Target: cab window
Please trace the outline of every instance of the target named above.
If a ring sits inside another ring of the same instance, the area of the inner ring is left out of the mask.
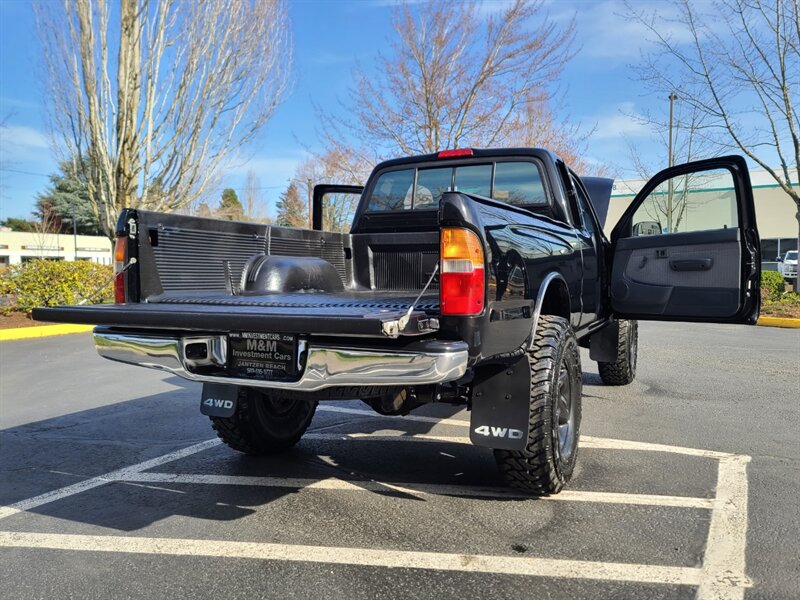
[[[420,169],[417,176],[417,183],[415,191],[414,204],[415,209],[437,208],[441,197],[443,193],[452,189],[452,181],[453,171],[452,167],[444,168]]]
[[[473,195],[491,198],[510,204],[536,209],[549,208],[549,202],[539,165],[531,161],[501,161],[487,163],[442,167],[414,168],[388,171],[381,174],[373,187],[367,207],[367,211],[430,210],[437,210],[442,194],[448,191],[457,191]]]
[[[546,206],[548,201],[539,169],[535,163],[529,162],[518,161],[513,162],[500,162],[496,164],[493,190],[492,195],[494,199],[516,205]]]
[[[412,194],[415,169],[406,169],[402,170],[385,172],[378,179],[372,190],[367,210],[374,211],[390,211],[410,209],[412,205]]]
[[[492,172],[493,164],[485,164],[483,165],[472,165],[457,167],[455,171],[455,191],[486,197],[491,197]]]

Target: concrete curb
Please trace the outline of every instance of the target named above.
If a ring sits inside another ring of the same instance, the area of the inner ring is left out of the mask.
[[[757,325],[762,326],[770,327],[793,328],[800,328],[800,319],[792,318],[770,317],[765,316],[758,319]]]
[[[6,341],[24,339],[45,337],[76,333],[80,333],[92,331],[94,326],[88,325],[60,324],[55,325],[33,326],[28,327],[14,328],[0,330],[0,341]]]

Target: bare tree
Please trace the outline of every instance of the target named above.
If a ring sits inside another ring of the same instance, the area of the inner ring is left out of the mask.
[[[362,146],[385,152],[410,154],[427,153],[466,145],[481,146],[500,145],[510,140],[531,106],[549,102],[556,81],[573,54],[574,21],[562,27],[545,16],[545,0],[515,0],[511,6],[485,20],[480,16],[477,3],[448,0],[433,0],[414,6],[404,4],[396,8],[393,17],[393,34],[388,53],[379,57],[377,67],[370,74],[358,68],[354,73],[355,83],[350,92],[348,106],[355,121],[342,124],[329,115],[324,120],[326,131],[333,139],[330,148],[354,134]]]
[[[325,184],[363,185],[368,177],[372,166],[364,157],[353,149],[342,145],[334,148],[322,154],[314,155],[299,166],[292,180],[297,189],[306,189],[310,181],[312,186]],[[323,230],[342,232],[349,231],[358,200],[351,195],[337,194],[327,198],[323,208]]]
[[[35,5],[46,79],[51,96],[47,102],[57,147],[77,171],[88,165],[89,194],[106,234],[112,235],[117,212],[125,206],[167,211],[182,208],[201,196],[215,180],[219,167],[259,132],[286,91],[291,52],[286,8],[283,0],[207,0],[199,3],[174,0],[123,0],[113,10],[108,0],[64,0],[60,4],[44,2]]]
[[[57,213],[50,204],[44,204],[35,213],[36,219],[34,226],[34,237],[36,244],[36,251],[40,259],[44,259],[48,256],[47,252],[60,250],[58,243],[59,239],[58,235],[61,228],[61,223]]]
[[[800,122],[795,104],[800,93],[800,3],[796,0],[717,0],[701,5],[685,0],[671,0],[676,14],[669,19],[628,6],[628,16],[644,26],[655,44],[654,50],[645,55],[640,66],[641,79],[650,89],[665,94],[676,89],[682,100],[703,114],[705,124],[704,135],[719,147],[736,149],[766,171],[797,205],[798,232],[800,228]],[[685,39],[674,39],[667,32],[681,30]]]
[[[526,103],[524,110],[514,120],[506,143],[513,146],[546,148],[558,154],[573,170],[582,175],[592,175],[603,176],[608,175],[609,169],[607,165],[589,163],[583,157],[587,141],[593,130],[582,132],[578,124],[557,117],[551,107],[552,99],[538,98]]]
[[[253,170],[247,170],[244,194],[244,216],[245,220],[257,222],[269,222],[265,207],[265,203],[263,199],[260,179]]]

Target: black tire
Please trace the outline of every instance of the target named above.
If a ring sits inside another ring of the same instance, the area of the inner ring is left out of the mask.
[[[526,449],[522,451],[494,450],[495,458],[501,471],[510,486],[528,490],[537,495],[553,494],[559,492],[570,479],[575,467],[580,433],[582,384],[580,355],[576,338],[567,320],[558,316],[541,315],[534,340],[528,355],[531,369],[530,414],[529,432]]]
[[[253,388],[240,388],[236,411],[233,416],[228,418],[210,417],[213,428],[221,440],[231,448],[250,455],[266,455],[286,450],[298,442],[308,427],[315,413],[317,402],[300,399],[286,399],[276,395],[267,394]]]
[[[619,333],[617,351],[617,360],[613,362],[598,362],[599,374],[604,384],[616,386],[628,385],[635,379],[637,362],[638,346],[638,322],[634,320],[619,320]]]

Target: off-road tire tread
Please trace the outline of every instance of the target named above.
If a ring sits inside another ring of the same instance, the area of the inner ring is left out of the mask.
[[[525,451],[494,450],[495,458],[506,481],[511,487],[527,490],[538,496],[558,493],[571,476],[578,444],[580,420],[580,399],[577,404],[576,445],[570,461],[571,465],[566,472],[559,472],[553,447],[551,413],[548,406],[551,401],[551,387],[560,370],[560,345],[566,346],[569,339],[574,337],[568,321],[562,317],[542,315],[539,320],[535,337],[528,354],[531,371],[531,400],[528,442]],[[580,356],[577,343],[572,344],[573,356],[580,374]]]
[[[619,320],[619,342],[617,348],[617,360],[614,362],[598,362],[598,371],[602,381],[605,385],[616,386],[629,385],[635,378],[635,367],[632,366],[628,351],[628,345],[630,342],[630,329],[637,326],[632,321],[626,320]],[[638,336],[638,329],[635,334]]]
[[[259,456],[277,453],[285,450],[295,445],[301,438],[310,424],[315,412],[317,403],[313,401],[313,407],[308,417],[301,422],[296,424],[291,435],[280,438],[271,437],[262,429],[258,425],[257,417],[254,413],[255,407],[251,404],[256,400],[250,397],[245,389],[241,388],[239,392],[236,412],[230,417],[210,417],[212,427],[223,442],[230,447],[245,454]]]

